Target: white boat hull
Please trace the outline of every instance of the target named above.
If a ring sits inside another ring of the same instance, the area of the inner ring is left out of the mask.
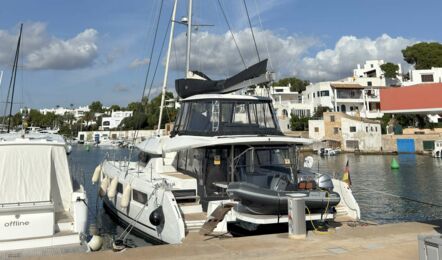
[[[121,208],[121,201],[123,197],[122,193],[117,192],[114,198],[109,198],[107,195],[102,199],[109,212],[127,225],[131,225],[140,233],[149,237],[157,242],[162,243],[177,244],[181,243],[185,236],[185,225],[179,208],[171,191],[166,188],[161,186],[161,182],[146,182],[139,182],[137,187],[134,182],[131,184],[133,188],[147,195],[147,203],[143,204],[131,199],[127,208]],[[125,174],[125,171],[121,171],[116,168],[112,171],[107,161],[103,166],[106,177],[115,178],[118,176],[120,183],[129,183],[134,178]],[[156,226],[150,222],[149,216],[160,206],[162,209],[164,218],[160,225]]]

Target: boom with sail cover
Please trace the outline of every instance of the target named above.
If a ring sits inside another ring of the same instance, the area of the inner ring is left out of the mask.
[[[177,79],[175,82],[176,91],[179,97],[184,98],[199,94],[221,94],[230,93],[252,85],[265,83],[270,81],[271,79],[269,75],[267,75],[267,59],[266,59],[255,64],[233,76],[229,78],[221,80],[212,80],[201,72],[193,72],[199,76],[199,78],[189,78]]]

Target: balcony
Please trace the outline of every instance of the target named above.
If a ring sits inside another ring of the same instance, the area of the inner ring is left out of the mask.
[[[336,98],[339,99],[361,99],[363,98],[363,94],[361,90],[355,90],[351,89],[353,90],[338,90],[336,94]]]

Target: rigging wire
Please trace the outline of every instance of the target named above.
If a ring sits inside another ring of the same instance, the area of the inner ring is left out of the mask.
[[[16,80],[16,76],[19,58],[20,49],[22,34],[23,24],[21,24],[20,29],[20,31],[15,55],[13,68],[11,76],[11,78],[8,91],[7,102],[9,98],[9,95],[11,94],[10,109],[9,108],[8,126],[7,130],[8,134],[10,131],[11,119],[12,109],[14,97],[15,86]],[[6,102],[5,109],[5,114],[3,120],[3,124],[4,126],[7,110],[7,104]],[[12,93],[11,93],[10,92],[12,87]]]
[[[252,36],[256,51],[258,59],[258,61],[261,61],[257,45],[253,29],[251,22],[251,21],[248,10],[246,2],[246,0],[243,0],[243,5],[244,5],[248,20],[248,21]]]
[[[267,53],[267,58],[268,56],[269,63],[271,70],[273,70],[273,66],[271,57],[268,44],[268,41],[266,37],[264,37],[264,41]],[[257,5],[257,0],[254,0],[256,10],[257,10],[259,24],[261,29],[263,30],[264,27],[263,26],[260,14],[261,12],[261,11],[258,4]]]
[[[150,73],[151,63],[155,46],[156,42],[157,35],[159,27],[159,24],[162,12],[164,0],[161,0],[161,3],[158,16],[157,19],[156,24],[153,41],[150,53],[148,68],[146,73],[143,90],[141,99],[143,102],[143,97],[144,97],[147,85],[148,78]]]
[[[146,75],[145,83],[143,91],[143,94],[141,98],[141,105],[143,106],[144,97],[147,97],[146,98],[147,103],[148,102],[150,98],[152,87],[153,89],[153,83],[155,79],[157,71],[162,55],[165,43],[168,33],[172,20],[172,11],[169,17],[170,17],[162,42],[161,48],[159,53],[158,56],[154,71],[154,73],[151,80],[148,92],[149,93],[145,96],[145,93],[147,85],[148,75]],[[133,136],[133,141],[135,144],[135,141],[138,137],[139,130],[137,129],[136,130]],[[158,29],[159,25],[159,21],[156,25],[154,42],[155,44]],[[139,122],[135,123],[136,128],[141,128],[140,127]],[[149,62],[148,71],[149,74],[150,66],[152,62]],[[160,9],[160,14],[161,16],[161,12],[163,0],[162,1]],[[153,48],[151,53],[152,54],[153,52]]]
[[[154,73],[151,80],[147,97],[147,99],[149,99],[155,78],[156,76],[157,70],[159,66],[160,61],[162,56],[161,55],[163,52],[166,40],[171,23],[172,22],[171,19],[170,19],[164,35],[161,47],[158,58],[156,62]]]
[[[247,66],[244,59],[239,47],[236,40],[233,32],[231,28],[230,23],[229,23],[225,12],[220,0],[217,0],[218,4],[223,15],[225,21],[228,27],[229,31],[231,35],[237,50],[240,56],[242,62],[244,66],[244,68],[247,68]],[[259,57],[259,54],[258,55]]]

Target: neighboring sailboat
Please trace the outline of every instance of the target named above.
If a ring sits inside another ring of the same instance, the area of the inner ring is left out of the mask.
[[[287,137],[280,130],[270,98],[229,94],[225,94],[257,84],[267,84],[272,80],[266,68],[266,59],[225,80],[212,81],[202,73],[189,71],[188,61],[190,53],[191,1],[189,1],[188,38],[188,51],[186,71],[186,78],[176,80],[176,91],[182,98],[180,102],[181,108],[170,135],[160,135],[161,113],[158,125],[158,134],[137,145],[140,152],[138,162],[129,162],[123,163],[106,159],[102,164],[101,187],[105,209],[125,224],[132,226],[135,231],[161,243],[181,243],[189,231],[199,230],[213,212],[223,212],[212,221],[215,225],[203,232],[214,230],[224,232],[230,231],[229,226],[236,225],[252,231],[262,224],[287,224],[287,208],[285,195],[290,192],[301,192],[307,195],[305,204],[312,210],[307,219],[331,219],[334,215],[334,208],[340,201],[340,195],[334,191],[331,177],[310,172],[298,173],[298,147],[312,142],[308,139]],[[166,70],[162,93],[161,112],[164,106],[164,97],[173,31],[172,25],[168,52],[166,58]],[[175,1],[172,21],[177,10]]]

